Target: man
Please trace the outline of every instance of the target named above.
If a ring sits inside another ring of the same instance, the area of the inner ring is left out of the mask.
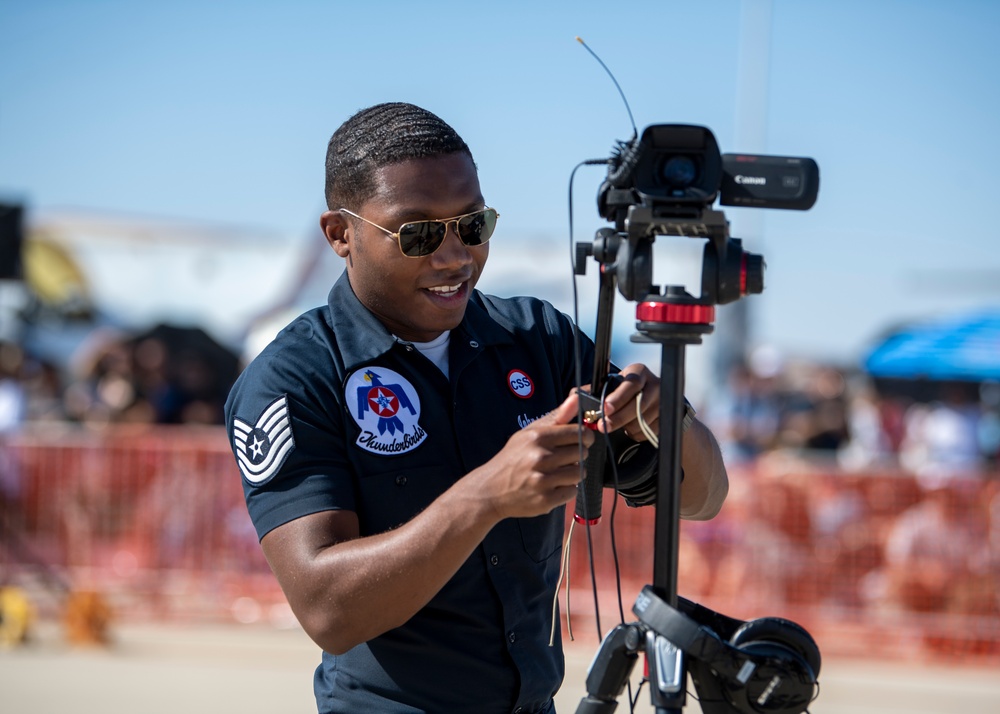
[[[327,240],[347,264],[326,305],[298,317],[244,372],[227,402],[227,422],[244,481],[246,500],[266,556],[303,628],[325,652],[314,681],[319,712],[549,712],[563,675],[562,645],[548,646],[565,515],[563,505],[575,499],[581,459],[596,437],[575,425],[573,326],[566,317],[538,299],[498,299],[473,291],[485,264],[497,214],[483,199],[472,154],[462,139],[438,117],[413,105],[392,103],[361,110],[332,135],[327,156],[327,210],[319,220]],[[728,487],[715,438],[697,421],[684,434],[684,516],[707,519],[717,513]],[[660,383],[646,367],[633,364],[621,371],[627,380],[607,398],[605,428],[629,446],[644,440],[634,406],[640,393],[646,422],[656,430]],[[624,465],[624,477],[642,494],[650,469],[632,479]],[[583,346],[589,372],[593,345]]]

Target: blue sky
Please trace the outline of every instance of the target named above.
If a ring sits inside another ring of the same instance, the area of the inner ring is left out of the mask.
[[[1000,168],[1000,3],[983,0],[843,0],[563,2],[172,2],[0,0],[0,199],[24,201],[32,214],[72,207],[117,213],[172,217],[269,229],[288,237],[275,250],[317,239],[316,220],[322,204],[323,160],[328,135],[351,113],[374,102],[404,99],[432,109],[456,127],[474,150],[485,195],[503,213],[491,260],[530,260],[535,246],[567,245],[567,190],[570,172],[579,160],[607,157],[615,141],[632,135],[627,113],[613,84],[574,38],[579,34],[616,74],[640,128],[653,123],[698,123],[712,128],[723,150],[814,157],[823,175],[818,203],[810,212],[727,210],[734,233],[767,259],[766,291],[749,301],[753,342],[772,344],[788,353],[855,360],[881,331],[900,321],[1000,303],[1000,260],[994,215]],[[592,167],[578,173],[574,193],[577,240],[589,239],[601,224],[593,200],[604,170]],[[770,9],[770,36],[746,30]],[[552,281],[568,281],[568,268],[553,266]],[[253,275],[233,292],[253,291]]]

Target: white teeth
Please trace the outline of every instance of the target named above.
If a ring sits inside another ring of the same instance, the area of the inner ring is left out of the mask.
[[[443,295],[453,294],[458,291],[461,286],[461,284],[453,286],[447,286],[431,287],[427,290]]]

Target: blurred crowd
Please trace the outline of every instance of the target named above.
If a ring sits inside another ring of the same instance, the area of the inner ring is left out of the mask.
[[[818,363],[783,361],[758,353],[732,370],[725,388],[716,390],[698,412],[720,440],[728,464],[740,464],[777,454],[830,462],[845,470],[900,469],[924,476],[996,470],[1000,458],[1000,383],[939,384],[932,392],[915,384],[911,390],[880,388],[864,374]],[[28,422],[73,422],[91,425],[126,423],[163,424],[222,424],[222,406],[240,367],[238,358],[199,330],[159,326],[143,334],[126,334],[111,330],[97,330],[60,366],[33,357],[16,344],[0,341],[0,434]]]
[[[927,478],[995,471],[1000,457],[1000,383],[877,383],[861,372],[810,362],[791,363],[762,358],[738,365],[731,371],[728,387],[698,411],[718,437],[728,463],[738,464],[777,454],[832,462],[847,471],[901,469]]]
[[[902,474],[879,474],[756,468],[752,474],[733,473],[731,494],[721,515],[713,521],[683,524],[681,550],[681,593],[739,613],[805,612],[810,617],[823,617],[852,633],[850,625],[859,623],[877,639],[885,629],[904,627],[913,634],[907,642],[953,653],[1000,655],[1000,481],[967,476],[923,480]],[[892,643],[873,643],[871,647],[900,645],[898,634]]]
[[[33,356],[13,342],[0,342],[0,433],[8,433],[26,423],[68,422],[97,427],[110,424],[222,424],[224,399],[237,374],[238,360],[201,331],[160,326],[143,334],[124,333],[114,330],[96,330],[64,363],[58,364]]]
[[[732,489],[723,520],[690,526],[687,547],[699,551],[691,561],[710,565],[691,574],[703,593],[771,609],[778,603],[821,605],[892,615],[936,614],[987,617],[990,624],[973,633],[933,632],[926,639],[952,643],[961,640],[968,651],[986,646],[995,655],[1000,647],[1000,384],[877,384],[864,375],[817,364],[781,364],[765,361],[738,366],[732,373],[729,394],[704,408],[704,416],[719,438],[732,474]]]

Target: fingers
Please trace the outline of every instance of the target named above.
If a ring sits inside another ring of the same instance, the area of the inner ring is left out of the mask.
[[[620,372],[623,382],[606,397],[604,411],[608,417],[625,411],[626,407],[634,414],[634,401],[638,394],[642,393],[651,379],[656,379],[643,365],[631,365]]]
[[[621,375],[624,381],[605,399],[603,412],[606,418],[598,424],[599,430],[610,432],[625,428],[627,435],[634,440],[641,441],[646,439],[638,423],[636,408],[636,400],[641,398],[640,406],[644,420],[654,433],[658,432],[658,423],[660,392],[660,381],[644,364],[633,364],[623,369]]]
[[[482,472],[487,478],[478,480],[477,496],[486,498],[500,517],[532,517],[548,513],[554,508],[575,498],[579,476],[579,468],[569,465],[554,467],[514,457],[509,460],[501,454],[485,466]]]
[[[560,405],[540,419],[535,422],[535,424],[545,425],[552,424],[570,424],[577,417],[578,411],[579,398],[575,392],[569,395]]]
[[[574,420],[578,417],[579,399],[576,393],[572,393],[558,406],[547,414],[528,425],[524,431],[535,431],[544,430],[546,443],[553,446],[568,445],[578,446],[581,442],[586,449],[593,443],[593,434],[587,429],[580,429]]]
[[[593,433],[572,422],[577,415],[578,398],[574,393],[548,414],[532,423],[512,436],[503,450],[489,462],[492,473],[488,488],[495,510],[504,516],[531,516],[540,515],[574,498],[580,477],[580,463],[586,456],[595,437]]]

